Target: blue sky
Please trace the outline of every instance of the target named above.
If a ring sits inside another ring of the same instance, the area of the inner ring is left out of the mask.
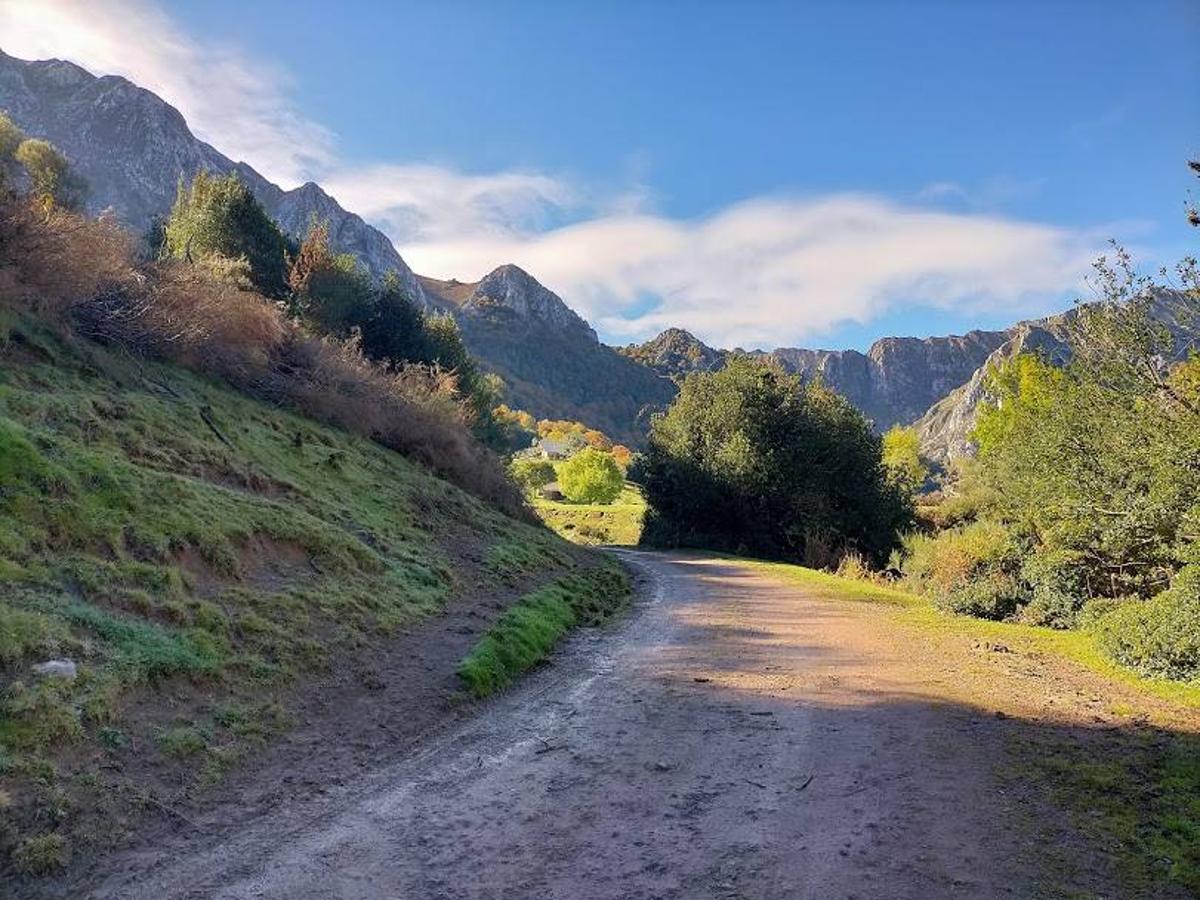
[[[318,3],[104,0],[89,4],[45,0],[37,5],[46,34],[26,8],[22,40],[32,51],[56,48],[93,70],[121,71],[176,102],[203,137],[285,183],[315,176],[345,204],[385,228],[417,271],[472,280],[506,260],[523,264],[587,316],[614,342],[646,337],[669,323],[691,328],[716,344],[865,346],[882,334],[932,334],[995,326],[1059,308],[1080,292],[1088,261],[1110,236],[1129,244],[1150,267],[1195,250],[1181,211],[1191,179],[1183,162],[1200,152],[1200,9],[1196,2],[1088,3],[496,3]],[[114,50],[103,19],[122,12],[144,28],[137,57]],[[234,115],[222,115],[212,96],[234,106],[251,97]]]

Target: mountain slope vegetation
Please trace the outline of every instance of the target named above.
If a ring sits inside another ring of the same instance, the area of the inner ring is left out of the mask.
[[[613,612],[624,595],[624,572],[538,526],[498,460],[472,436],[464,400],[437,370],[395,359],[368,360],[354,341],[316,333],[242,282],[247,258],[137,259],[132,237],[111,222],[91,220],[60,207],[52,194],[0,199],[0,808],[0,878],[42,875],[127,838],[149,814],[177,815],[177,805],[202,795],[302,719],[311,724],[314,692],[333,679],[350,699],[383,687],[384,662],[402,683],[400,721],[429,722],[458,684],[453,673],[474,639],[521,596],[571,577],[570,586],[595,585],[594,608]],[[414,634],[430,644],[437,664],[413,669]],[[462,624],[421,631],[421,621],[455,610]]]

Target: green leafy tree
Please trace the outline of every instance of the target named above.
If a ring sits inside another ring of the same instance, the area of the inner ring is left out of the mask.
[[[18,147],[25,139],[24,134],[6,114],[0,112],[0,189],[4,189],[7,185],[9,170],[13,163],[14,155]]]
[[[27,138],[20,142],[13,153],[13,159],[23,167],[29,178],[34,196],[46,207],[57,205],[69,209],[75,209],[82,205],[86,191],[82,180],[72,172],[68,161],[55,146],[44,140]],[[10,131],[6,140],[11,141],[13,136]]]
[[[207,255],[228,260],[245,260],[253,287],[269,297],[282,298],[288,295],[288,241],[236,173],[218,177],[203,171],[197,174],[189,187],[180,183],[176,200],[163,231],[163,248],[166,255],[197,261]]]
[[[882,463],[880,442],[861,413],[840,396],[819,385],[809,384],[771,364],[744,356],[732,358],[722,371],[689,375],[667,413],[654,421],[640,473],[650,510],[645,531],[648,542],[718,547],[801,560],[817,565],[832,565],[845,550],[855,549],[881,564],[898,541],[898,530],[912,518],[908,498],[889,481]]]
[[[423,361],[428,354],[425,333],[425,318],[422,312],[407,295],[396,272],[388,272],[381,285],[372,292],[367,314],[361,325],[363,351],[369,358],[392,361]]]
[[[919,447],[919,439],[916,429],[911,427],[894,426],[883,435],[881,444],[883,464],[891,480],[901,490],[910,495],[919,490],[928,476],[928,469],[921,457]]]
[[[553,464],[547,460],[535,458],[517,458],[510,464],[509,471],[512,478],[528,492],[532,492],[554,481],[557,477]]]
[[[563,494],[571,502],[582,503],[610,504],[620,495],[624,482],[624,473],[609,453],[586,446],[559,467],[558,478]]]

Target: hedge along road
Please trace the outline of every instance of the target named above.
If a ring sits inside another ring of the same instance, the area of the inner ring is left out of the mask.
[[[353,792],[278,812],[241,829],[232,838],[148,872],[133,867],[95,887],[95,897],[342,898],[907,898],[1060,895],[1069,889],[1109,893],[1104,853],[1051,831],[1068,827],[1036,783],[1023,792],[1001,777],[1008,745],[1019,730],[1050,727],[1020,713],[1033,690],[1045,701],[1046,673],[1035,678],[960,638],[923,640],[884,606],[820,598],[810,588],[784,583],[741,563],[694,554],[626,552],[624,557],[643,572],[644,592],[633,613],[615,627],[574,637],[544,669],[395,766],[364,777]],[[1049,879],[1042,859],[1046,839],[1072,858]],[[997,716],[997,697],[1010,699],[1018,712]],[[980,701],[962,699],[980,683]]]

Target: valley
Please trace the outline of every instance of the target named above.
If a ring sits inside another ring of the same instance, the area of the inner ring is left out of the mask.
[[[1086,23],[1039,8],[1017,26],[985,4],[922,8],[844,5],[637,7],[366,5],[0,1],[0,897],[179,900],[412,897],[433,900],[865,900],[971,898],[1182,900],[1200,895],[1200,266],[1194,256],[1200,209],[1173,181],[1200,177],[1176,130],[1189,32],[1177,9],[1093,10]],[[1128,115],[1157,120],[1152,140]]]

